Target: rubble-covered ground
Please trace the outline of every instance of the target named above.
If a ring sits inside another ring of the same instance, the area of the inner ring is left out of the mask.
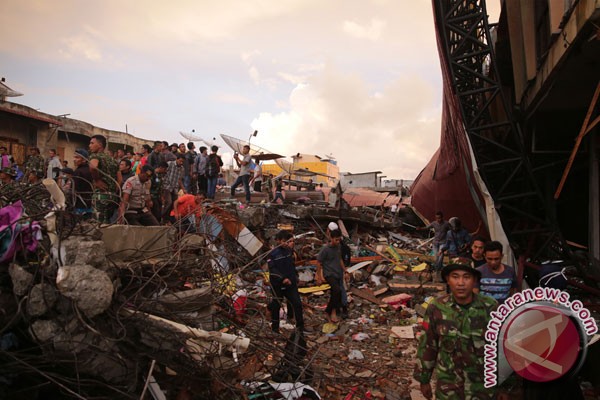
[[[241,209],[236,202],[207,205],[200,234],[180,234],[172,227],[99,226],[91,221],[81,221],[67,211],[47,212],[38,198],[24,197],[1,211],[3,242],[0,270],[0,399],[140,399],[275,399],[279,398],[368,399],[422,399],[412,375],[421,318],[429,299],[445,292],[445,287],[431,275],[428,238],[416,235],[413,227],[422,223],[408,208],[395,216],[367,207],[342,212],[328,207],[310,205],[256,205]],[[292,320],[282,324],[281,334],[271,333],[266,305],[271,297],[263,267],[277,230],[288,229],[297,235],[298,272],[303,290],[302,298],[307,332],[302,335],[295,332]],[[315,256],[325,240],[324,229],[331,220],[339,223],[354,253],[353,266],[358,264],[347,289],[351,299],[348,317],[335,326],[326,323],[325,307],[330,293],[314,289]],[[586,398],[597,398],[598,377],[588,373],[599,358],[590,356],[592,364],[581,373]],[[590,309],[598,309],[597,299],[586,298]],[[519,396],[519,382],[515,379],[511,396]],[[589,353],[598,354],[593,345]]]

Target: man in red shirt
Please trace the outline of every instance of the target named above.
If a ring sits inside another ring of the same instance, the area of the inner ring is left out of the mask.
[[[204,194],[198,194],[194,195],[190,194],[186,194],[180,197],[173,203],[173,215],[177,221],[176,223],[181,229],[182,233],[191,233],[196,232],[200,222],[200,219],[203,213],[202,203],[205,199]]]

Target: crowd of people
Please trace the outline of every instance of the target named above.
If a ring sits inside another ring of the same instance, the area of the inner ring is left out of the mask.
[[[46,157],[41,155],[39,148],[30,147],[22,170],[4,146],[0,146],[0,179],[3,184],[40,184],[45,179],[53,179],[65,193],[68,207],[75,213],[85,218],[93,217],[102,223],[122,223],[148,226],[180,222],[189,223],[202,202],[214,199],[217,192],[224,191],[227,185],[222,172],[223,162],[215,144],[209,148],[202,146],[197,151],[194,142],[169,145],[167,141],[156,141],[153,146],[145,144],[135,152],[118,149],[114,152],[107,149],[107,139],[101,135],[95,135],[90,138],[89,147],[76,149],[70,168],[68,160],[61,160],[55,149],[50,149]],[[248,145],[243,150],[243,160],[239,160],[237,153],[234,157],[240,167],[240,173],[231,191],[233,197],[237,186],[243,183],[246,190],[246,203],[250,200],[249,184],[254,184],[255,191],[263,190],[262,168],[250,161]]]
[[[100,223],[124,223],[134,225],[148,225],[171,224],[178,222],[178,217],[187,219],[191,213],[183,213],[183,207],[190,208],[190,197],[182,197],[190,194],[198,205],[207,200],[214,200],[217,192],[225,192],[227,183],[222,172],[223,162],[216,144],[210,147],[202,146],[197,151],[194,142],[175,144],[157,140],[152,147],[146,143],[134,152],[122,149],[113,152],[107,148],[107,139],[101,135],[93,135],[90,140],[88,148],[77,148],[71,160],[61,160],[55,149],[49,149],[46,157],[41,155],[39,147],[30,147],[24,165],[20,168],[4,146],[0,146],[0,181],[4,184],[13,183],[35,185],[46,179],[53,179],[65,193],[70,209],[85,218],[95,217]],[[250,202],[252,191],[267,193],[269,202],[283,202],[283,179],[269,174],[263,176],[261,161],[250,156],[250,147],[246,144],[239,153],[235,152],[233,158],[239,168],[239,174],[228,191],[233,198],[238,187],[243,186],[246,205]],[[316,186],[310,180],[308,190],[316,190]]]

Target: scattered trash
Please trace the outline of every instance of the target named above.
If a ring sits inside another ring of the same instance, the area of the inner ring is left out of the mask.
[[[370,338],[370,336],[366,333],[361,332],[353,335],[352,336],[352,340],[357,341],[362,341]]]
[[[348,356],[349,360],[363,360],[364,358],[364,357],[363,353],[359,350],[353,349],[355,350],[351,350]]]

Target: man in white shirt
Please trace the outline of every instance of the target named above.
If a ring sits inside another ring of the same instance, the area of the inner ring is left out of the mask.
[[[242,150],[242,158],[240,159],[238,152],[234,153],[234,159],[240,169],[239,175],[234,183],[231,187],[231,198],[235,197],[235,189],[242,184],[244,185],[246,204],[250,203],[250,188],[249,184],[250,178],[250,169],[251,157],[249,153],[250,151],[250,145],[245,145]]]

